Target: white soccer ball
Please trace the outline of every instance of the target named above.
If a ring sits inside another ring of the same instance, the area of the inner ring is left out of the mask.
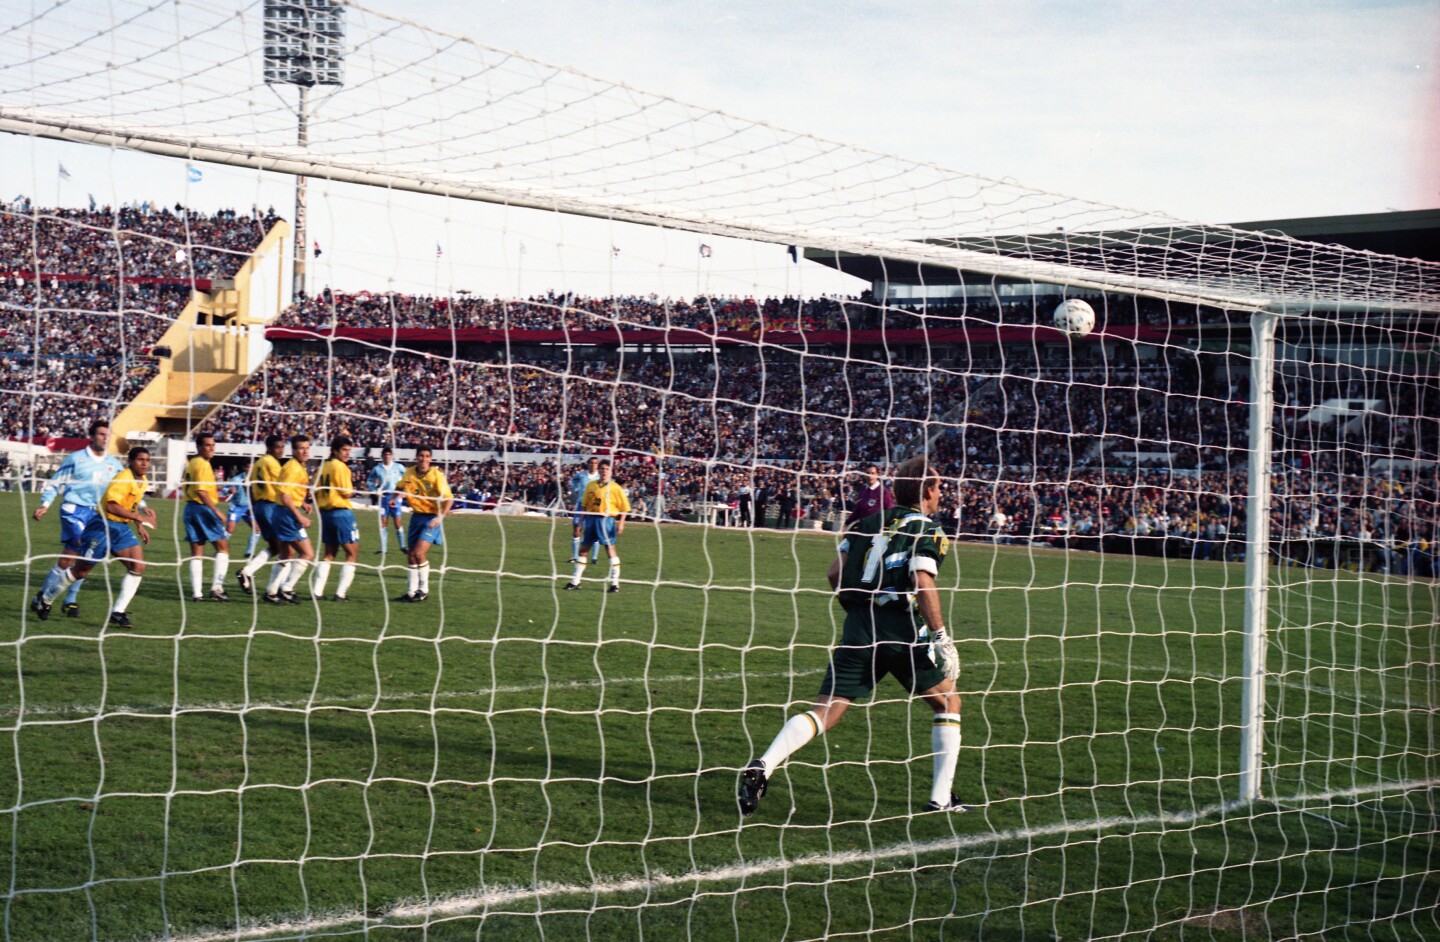
[[[1096,327],[1096,314],[1090,304],[1080,299],[1067,299],[1056,308],[1053,315],[1053,326],[1069,336],[1078,338],[1088,336]]]

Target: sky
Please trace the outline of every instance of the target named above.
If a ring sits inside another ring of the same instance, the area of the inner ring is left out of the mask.
[[[641,0],[555,0],[543,4],[484,0],[367,0],[372,8],[646,90],[843,142],[1050,191],[1208,223],[1440,207],[1440,4],[1433,2],[1056,2],[927,1],[658,3]],[[858,283],[810,265],[791,265],[782,247],[734,242],[322,182],[312,188],[312,239],[325,253],[311,265],[317,282],[354,289],[530,294],[549,289],[605,293],[754,293],[855,291]],[[190,182],[182,162],[92,147],[0,135],[0,199],[27,192],[41,205],[151,200],[202,207],[272,205],[289,216],[290,180],[259,172],[201,165],[202,181]]]

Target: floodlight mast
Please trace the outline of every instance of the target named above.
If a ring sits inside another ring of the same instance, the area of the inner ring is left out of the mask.
[[[302,150],[308,147],[309,91],[316,85],[342,85],[345,45],[344,8],[340,0],[264,0],[264,81],[272,85],[289,84],[298,87],[297,115],[297,144]],[[293,244],[292,296],[297,301],[306,296],[306,266],[308,239],[306,226],[307,178],[297,174]]]

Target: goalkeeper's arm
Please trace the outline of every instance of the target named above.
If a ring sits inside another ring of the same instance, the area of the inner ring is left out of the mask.
[[[937,666],[943,666],[947,676],[952,682],[958,677],[959,661],[954,645],[945,628],[939,598],[933,574],[917,568],[913,574],[916,592],[916,605],[932,636],[932,651],[936,658]]]

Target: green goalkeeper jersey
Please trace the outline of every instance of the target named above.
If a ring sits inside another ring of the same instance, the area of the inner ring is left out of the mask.
[[[859,521],[839,546],[846,559],[841,575],[839,597],[841,604],[848,609],[872,607],[890,612],[909,614],[914,609],[915,573],[924,571],[936,577],[950,546],[940,526],[914,507],[897,506]]]

